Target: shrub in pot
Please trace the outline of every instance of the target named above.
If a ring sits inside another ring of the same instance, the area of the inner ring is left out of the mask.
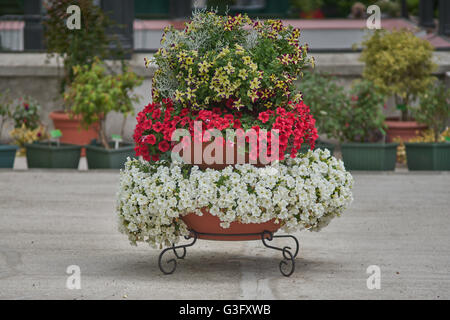
[[[71,15],[66,10],[74,2],[70,0],[50,0],[45,2],[47,18],[44,22],[45,28],[45,39],[49,58],[57,55],[63,62],[63,74],[61,78],[61,93],[74,81],[73,67],[79,65],[91,65],[97,57],[102,60],[107,58],[120,59],[125,55],[118,40],[109,36],[105,30],[114,26],[114,24],[93,0],[82,0],[76,1],[82,12],[82,25],[81,29],[70,30],[66,25],[66,19]],[[52,120],[55,128],[61,130],[62,134],[61,142],[65,143],[82,145],[90,143],[94,139],[98,138],[98,122],[94,122],[87,126],[81,125],[82,120],[79,115],[73,113],[70,105],[66,105],[64,109],[51,112],[49,116]]]
[[[420,104],[418,108],[414,110],[414,114],[417,121],[426,125],[430,128],[433,133],[432,142],[405,142],[408,170],[450,170],[450,142],[440,142],[440,135],[447,127],[450,116],[450,90],[442,83],[438,83],[428,87],[426,93],[422,94],[420,98]]]
[[[325,135],[328,138],[332,138],[337,137],[341,124],[335,115],[348,104],[348,98],[344,88],[337,84],[336,78],[328,74],[315,72],[306,72],[300,83],[300,89],[303,95],[303,100],[310,108],[312,114],[316,120],[316,126],[319,134]],[[333,144],[324,142],[319,140],[316,144],[316,148],[327,149],[333,154],[335,146]]]
[[[11,107],[12,101],[9,96],[8,92],[0,93],[0,168],[13,168],[16,154],[18,147],[13,145],[3,144],[1,143],[1,139],[2,133],[6,123],[11,117]]]
[[[46,130],[42,123],[39,115],[41,108],[37,101],[30,97],[18,98],[15,106],[12,111],[11,116],[14,123],[14,129],[10,131],[10,135],[16,145],[19,146],[19,155],[25,155],[25,145],[28,143],[32,143],[36,141],[40,141],[46,139],[47,135]]]
[[[340,124],[338,135],[339,139],[343,142],[341,146],[343,159],[347,169],[354,170],[394,170],[396,162],[396,151],[398,144],[394,143],[377,142],[383,139],[385,132],[384,116],[382,112],[382,107],[384,99],[383,95],[379,94],[371,81],[363,80],[354,84],[351,90],[349,100],[343,107],[336,116],[339,120]]]
[[[411,32],[407,30],[396,30],[392,31],[382,30],[376,30],[370,38],[363,42],[363,50],[360,58],[365,64],[363,76],[374,83],[384,95],[394,95],[396,105],[401,113],[400,119],[393,118],[386,121],[388,141],[392,141],[395,137],[399,137],[404,141],[417,136],[417,132],[427,127],[417,123],[411,116],[412,104],[420,94],[425,92],[429,85],[433,80],[432,73],[436,67],[432,60],[433,48],[429,41],[417,37]]]
[[[90,169],[105,168],[121,168],[123,164],[128,156],[133,156],[134,146],[126,144],[117,144],[117,147],[112,148],[111,144],[106,135],[106,119],[109,112],[115,111],[124,114],[124,119],[129,114],[133,112],[133,102],[139,101],[139,96],[132,93],[133,88],[139,85],[142,81],[136,74],[126,69],[122,74],[107,74],[105,67],[100,60],[97,59],[92,65],[78,66],[74,67],[74,73],[75,77],[70,87],[64,95],[65,101],[71,104],[73,113],[81,116],[83,124],[86,128],[94,123],[99,123],[98,135],[99,135],[99,143],[96,145],[85,145],[88,165]]]

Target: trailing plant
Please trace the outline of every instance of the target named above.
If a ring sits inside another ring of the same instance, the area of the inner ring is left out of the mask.
[[[418,38],[410,31],[405,29],[392,31],[382,30],[376,30],[370,38],[366,39],[363,43],[363,50],[360,59],[365,65],[363,76],[374,83],[381,92],[387,95],[394,95],[397,106],[401,111],[402,116],[401,120],[408,120],[410,116],[408,111],[411,107],[411,102],[420,94],[424,93],[433,81],[432,72],[435,70],[436,66],[432,60],[433,47],[427,40]]]
[[[354,83],[350,92],[349,103],[344,105],[342,109],[338,110],[338,114],[332,115],[337,118],[340,123],[337,137],[340,141],[357,142],[378,142],[385,134],[385,118],[382,111],[384,102],[384,96],[380,94],[372,82],[366,80],[362,80]]]
[[[46,44],[49,58],[56,54],[63,60],[64,66],[64,74],[61,81],[61,92],[64,92],[65,88],[70,85],[74,78],[73,67],[79,65],[92,65],[96,56],[102,60],[106,58],[119,59],[123,58],[124,52],[118,39],[107,34],[107,29],[116,26],[99,7],[95,5],[93,0],[50,0],[43,2],[47,11],[47,18],[44,22]],[[81,10],[81,29],[70,30],[66,25],[66,21],[70,14],[66,10],[71,5],[78,5]]]
[[[172,134],[178,129],[186,129],[194,142],[208,141],[211,135],[210,130],[214,129],[224,135],[227,129],[242,129],[241,134],[252,128],[257,135],[262,129],[270,133],[272,129],[280,132],[276,137],[279,141],[279,151],[278,160],[284,159],[285,154],[289,153],[291,157],[295,157],[303,144],[308,144],[310,148],[314,148],[317,137],[317,132],[314,119],[310,113],[309,108],[302,102],[284,107],[279,107],[273,111],[269,110],[263,111],[255,116],[244,114],[231,106],[227,109],[217,107],[210,110],[193,110],[188,108],[176,109],[171,99],[165,99],[161,104],[151,103],[144,108],[137,116],[137,124],[135,129],[134,138],[136,146],[136,156],[142,156],[146,160],[158,161],[161,155],[173,149]],[[259,153],[259,144],[251,147],[250,157],[256,158]],[[197,134],[194,125],[195,120],[201,122],[201,128]],[[266,142],[270,150],[273,135],[269,133]]]
[[[336,78],[324,73],[310,72],[306,72],[300,83],[299,87],[302,93],[304,103],[310,107],[311,113],[316,120],[317,129],[319,134],[325,134],[330,138],[337,137],[341,124],[338,119],[339,115],[339,110],[346,109],[349,102],[348,97],[343,86],[338,84]]]
[[[97,57],[92,65],[75,66],[73,71],[75,76],[71,86],[64,95],[65,101],[71,104],[73,113],[82,116],[82,124],[87,127],[94,123],[99,122],[99,136],[101,144],[107,149],[110,148],[106,134],[106,129],[105,125],[107,114],[112,111],[116,111],[126,116],[134,112],[133,103],[139,101],[139,96],[132,93],[133,89],[142,83],[142,79],[132,72],[127,69],[122,74],[108,74],[103,63]]]
[[[426,124],[432,131],[434,135],[434,142],[438,142],[441,133],[448,125],[450,117],[450,90],[442,82],[437,82],[437,83],[430,85],[424,93],[420,97],[420,102],[418,107],[413,110],[413,114],[416,120],[420,123]]]
[[[221,16],[213,12],[198,11],[194,13],[191,22],[187,23],[184,30],[179,31],[171,27],[165,29],[160,48],[154,56],[154,61],[158,67],[153,78],[153,101],[160,102],[166,98],[170,98],[177,108],[182,107],[201,109],[224,105],[228,102],[233,108],[254,111],[260,111],[283,105],[290,101],[299,100],[300,96],[296,95],[294,82],[301,74],[303,68],[314,61],[307,56],[308,47],[299,43],[300,31],[292,26],[284,26],[280,20],[253,21],[245,15]],[[153,61],[148,60],[147,65]]]
[[[180,218],[189,213],[203,214],[202,210],[207,210],[220,219],[222,228],[229,228],[231,222],[238,221],[243,224],[268,222],[273,219],[286,231],[303,230],[318,231],[329,224],[334,217],[341,215],[353,200],[352,194],[353,180],[351,174],[345,171],[343,162],[331,156],[328,150],[311,151],[296,158],[283,161],[264,168],[258,168],[249,164],[230,166],[221,171],[209,169],[203,172],[196,167],[165,161],[153,163],[137,160],[129,160],[121,173],[117,204],[120,231],[128,236],[131,243],[135,245],[139,242],[146,242],[153,246],[169,246],[178,242],[181,236],[189,234],[187,227]],[[282,174],[272,174],[278,171]]]

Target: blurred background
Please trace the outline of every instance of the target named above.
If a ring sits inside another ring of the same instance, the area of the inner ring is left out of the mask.
[[[94,0],[94,3],[122,27],[107,30],[119,38],[123,48],[127,50],[127,59],[134,71],[145,80],[135,91],[142,97],[135,105],[135,110],[139,110],[151,100],[151,80],[154,70],[144,68],[144,57],[149,57],[159,48],[161,36],[165,27],[171,25],[181,29],[193,10],[205,8],[216,8],[222,13],[228,12],[231,14],[246,13],[253,18],[280,18],[285,23],[301,29],[301,43],[307,43],[311,53],[316,59],[317,70],[335,76],[339,85],[348,88],[352,81],[362,77],[364,65],[359,59],[361,44],[365,36],[374,32],[367,28],[367,7],[373,4],[380,6],[381,16],[381,28],[391,30],[404,28],[410,30],[419,38],[426,39],[434,48],[433,58],[438,68],[433,74],[442,81],[449,84],[450,58],[450,0],[364,0],[360,1],[304,0],[162,0]],[[41,106],[39,113],[43,123],[51,129],[53,125],[48,116],[51,112],[62,108],[60,88],[61,67],[65,64],[55,57],[49,58],[45,44],[45,31],[44,22],[47,18],[45,0],[0,0],[0,92],[9,89],[14,99],[31,95]],[[123,127],[122,116],[113,113],[108,116],[107,127],[108,134],[116,132]],[[130,116],[124,127],[124,138],[130,140],[135,124],[135,119]],[[391,100],[384,111],[388,116],[398,113]],[[4,128],[3,137],[8,136],[8,132]]]

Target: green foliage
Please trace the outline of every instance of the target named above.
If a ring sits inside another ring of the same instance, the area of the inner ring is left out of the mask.
[[[49,56],[57,54],[63,59],[64,65],[64,74],[61,84],[61,92],[70,85],[74,78],[73,67],[79,65],[91,65],[96,57],[103,59],[110,57],[115,59],[123,57],[123,51],[120,46],[120,42],[115,38],[109,37],[106,32],[107,28],[111,28],[115,25],[98,6],[94,5],[93,0],[49,0],[45,3],[47,11],[47,18],[44,22],[46,43]],[[81,30],[70,30],[66,25],[66,20],[69,15],[66,10],[71,5],[78,5],[81,10]]]
[[[402,112],[402,119],[407,121],[409,104],[420,94],[424,92],[433,80],[432,73],[436,67],[432,60],[433,47],[428,41],[417,37],[412,32],[405,30],[398,30],[392,31],[380,30],[376,30],[372,36],[363,42],[363,51],[360,58],[365,64],[363,76],[374,83],[382,93],[389,95],[394,95],[400,104],[399,97],[406,108]]]
[[[323,4],[323,0],[291,0],[291,3],[294,8],[299,9],[303,12],[307,13],[321,8]]]
[[[401,7],[399,1],[385,0],[380,0],[375,2],[375,4],[379,6],[382,14],[386,14],[390,16],[391,17],[397,17],[400,15]]]
[[[340,123],[337,137],[340,141],[357,142],[376,142],[380,140],[385,133],[385,118],[382,111],[382,107],[384,102],[384,96],[380,94],[374,84],[366,80],[362,80],[354,83],[352,88],[349,93],[350,95],[350,100],[348,104],[344,104],[342,108],[333,116],[337,118]]]
[[[127,115],[134,112],[133,102],[139,102],[139,96],[132,94],[132,89],[141,84],[143,80],[134,73],[127,70],[120,74],[107,74],[104,66],[99,59],[95,59],[92,65],[74,66],[74,79],[71,86],[64,95],[65,101],[72,105],[72,112],[82,116],[82,123],[87,127],[91,124],[100,121],[100,130],[99,134],[101,142],[106,149],[110,149],[107,141],[104,122],[108,113],[114,111]]]
[[[238,109],[244,107],[254,111],[281,105],[295,98],[295,87],[294,82],[301,73],[304,66],[313,61],[307,55],[307,46],[299,44],[300,31],[292,26],[284,26],[280,20],[251,21],[246,15],[220,16],[213,12],[195,12],[191,22],[186,24],[186,28],[181,31],[169,27],[165,31],[161,42],[162,46],[154,56],[157,67],[153,80],[153,100],[159,102],[166,98],[170,98],[179,106],[201,109],[215,104],[220,105],[227,103]]]
[[[27,129],[34,130],[38,128],[41,124],[40,117],[41,106],[31,97],[26,97],[23,99],[19,99],[10,117],[14,120],[14,128],[20,128],[23,126]]]
[[[312,72],[306,72],[299,86],[300,90],[303,94],[303,100],[310,108],[312,114],[316,120],[316,124],[319,134],[325,134],[329,137],[336,137],[340,129],[341,124],[337,117],[339,110],[346,109],[349,102],[348,98],[343,87],[337,84],[336,79],[327,74]]]
[[[425,93],[420,96],[420,104],[417,108],[413,110],[413,114],[416,120],[420,123],[426,124],[434,132],[434,142],[438,142],[440,134],[447,126],[450,116],[450,90],[442,83],[438,82],[428,87]]]

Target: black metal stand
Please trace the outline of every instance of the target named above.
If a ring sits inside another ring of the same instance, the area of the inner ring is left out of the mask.
[[[165,253],[172,251],[177,259],[184,259],[187,252],[186,248],[194,245],[199,237],[200,236],[224,236],[228,237],[255,236],[260,236],[262,242],[265,247],[276,250],[281,251],[284,259],[280,261],[279,266],[280,271],[284,276],[288,277],[292,275],[295,269],[295,258],[297,257],[299,250],[299,242],[293,235],[275,235],[269,231],[265,231],[261,233],[233,234],[223,234],[201,233],[191,230],[190,235],[185,237],[186,240],[193,239],[190,243],[181,245],[173,246],[165,249],[160,253],[158,262],[160,270],[165,274],[171,274],[176,270],[177,264],[177,260],[174,258],[166,261],[164,266],[163,263],[163,257]],[[267,241],[271,241],[276,238],[290,238],[294,240],[295,244],[295,252],[291,253],[291,247],[287,246],[283,247],[276,247],[268,244]],[[176,249],[182,249],[184,253],[179,254]],[[171,265],[167,269],[167,265]]]

